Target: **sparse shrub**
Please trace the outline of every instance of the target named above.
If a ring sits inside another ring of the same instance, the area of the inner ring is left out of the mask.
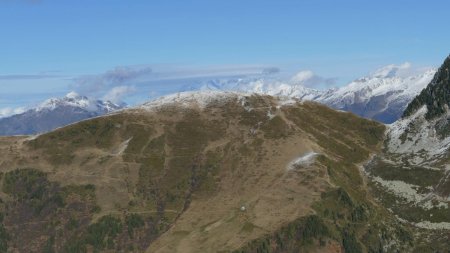
[[[51,236],[47,241],[43,249],[43,253],[53,253],[55,252],[54,248],[55,238],[54,236]]]
[[[252,252],[300,252],[306,247],[315,242],[319,244],[324,241],[324,238],[328,237],[331,235],[329,230],[321,218],[315,215],[302,218],[290,223],[273,234],[250,242],[246,246],[235,252],[243,253]]]
[[[64,206],[64,199],[59,189],[60,189],[57,183],[49,182],[45,173],[34,169],[18,169],[6,173],[4,178],[3,187],[4,192],[11,195],[19,201],[30,205],[37,214],[38,214],[45,208],[55,209]]]
[[[42,198],[44,194],[47,189],[49,182],[47,181],[45,173],[37,170],[31,169],[18,169],[6,173],[5,176],[3,186],[3,191],[8,194],[11,194],[19,200],[32,199],[38,199]]]
[[[6,253],[8,248],[8,241],[10,240],[10,236],[6,230],[6,229],[2,223],[0,223],[0,251],[1,253],[5,252]]]
[[[343,235],[342,245],[343,245],[345,252],[358,253],[363,253],[361,245],[356,238],[354,233],[344,232]]]
[[[142,227],[145,225],[143,218],[138,214],[131,214],[125,218],[125,222],[127,226],[129,236],[131,237],[129,238],[133,238],[133,233],[135,228],[136,229]]]
[[[97,222],[89,226],[87,230],[87,234],[85,236],[85,242],[90,245],[97,249],[104,249],[106,246],[111,245],[112,240],[122,231],[122,225],[120,219],[116,218],[112,216],[108,215],[103,217]]]

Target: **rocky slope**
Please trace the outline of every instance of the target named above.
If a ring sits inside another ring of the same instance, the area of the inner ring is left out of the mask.
[[[381,148],[385,127],[378,123],[357,117],[350,113],[338,112],[316,103],[277,99],[269,96],[247,95],[232,93],[202,92],[198,93],[184,93],[165,97],[139,107],[84,121],[39,136],[6,137],[0,138],[1,159],[0,196],[1,200],[0,252],[241,252],[410,252],[431,246],[445,248],[446,237],[438,234],[426,241],[417,240],[417,228],[407,223],[403,224],[373,198],[360,174],[360,165]]]
[[[402,119],[388,126],[387,137],[383,152],[375,157],[366,167],[371,178],[374,192],[383,204],[399,216],[402,221],[427,230],[434,229],[436,234],[448,234],[450,227],[450,183],[449,156],[450,140],[448,118],[448,97],[450,86],[448,75],[448,69],[450,62],[450,58],[447,58],[430,83],[408,106]],[[433,247],[426,249],[432,251]]]
[[[86,119],[102,115],[123,108],[123,105],[117,105],[109,101],[103,101],[90,99],[84,96],[80,96],[72,91],[62,98],[52,98],[47,100],[35,108],[33,108],[22,113],[5,118],[0,118],[0,135],[18,135],[33,134],[47,132],[56,128]]]

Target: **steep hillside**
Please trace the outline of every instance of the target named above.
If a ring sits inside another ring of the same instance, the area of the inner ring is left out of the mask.
[[[65,97],[59,98],[52,98],[47,100],[35,108],[30,109],[24,112],[23,113],[0,119],[0,135],[21,135],[41,133],[50,131],[59,127],[63,126],[86,119],[102,115],[123,108],[121,105],[117,105],[109,101],[94,100],[77,94],[74,92],[70,92]]]
[[[172,95],[136,108],[81,122],[38,136],[0,138],[1,201],[0,252],[173,252],[374,252],[393,251],[409,252],[423,244],[416,242],[416,229],[408,224],[403,224],[371,197],[360,174],[360,165],[381,148],[385,127],[375,122],[359,118],[350,113],[338,112],[316,103],[276,99],[270,96],[244,95],[233,93],[202,92]],[[427,243],[439,246],[443,237],[438,235]]]

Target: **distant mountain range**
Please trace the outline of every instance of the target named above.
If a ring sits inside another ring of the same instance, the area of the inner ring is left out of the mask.
[[[264,79],[247,80],[243,79],[239,79],[223,81],[217,80],[211,81],[202,88],[205,89],[234,90],[244,92],[293,97],[305,100],[313,100],[327,105],[335,109],[349,111],[366,118],[370,118],[385,123],[391,123],[400,118],[408,103],[424,89],[431,80],[436,72],[436,69],[428,69],[419,74],[403,76],[398,73],[403,67],[402,65],[388,65],[367,76],[351,82],[343,87],[324,90],[319,90],[306,87],[300,83],[298,84],[276,81],[268,81]]]
[[[339,110],[349,111],[363,117],[373,119],[385,123],[392,123],[400,118],[406,107],[432,79],[437,70],[429,69],[417,74],[404,76],[399,74],[403,67],[402,65],[388,65],[367,76],[351,82],[343,87],[320,90],[306,87],[301,83],[286,82],[262,78],[258,79],[246,79],[239,78],[223,80],[211,80],[199,88],[203,90],[220,90],[288,97],[319,102]],[[72,92],[61,98],[52,98],[47,100],[40,105],[23,113],[0,119],[0,135],[16,135],[42,133],[82,120],[102,115],[123,108],[125,105],[118,105],[108,101],[103,101],[90,98]],[[199,90],[198,86],[192,90]]]
[[[74,92],[70,92],[65,96],[61,98],[52,98],[47,100],[38,106],[28,110],[23,113],[0,119],[0,135],[18,135],[33,134],[47,132],[56,128],[63,126],[86,119],[106,114],[115,110],[122,109],[125,105],[118,105],[111,102],[92,99],[85,96],[82,96]]]

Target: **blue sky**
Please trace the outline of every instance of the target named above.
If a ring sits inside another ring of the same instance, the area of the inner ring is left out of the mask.
[[[336,80],[335,86],[342,85],[383,65],[408,61],[417,66],[438,66],[449,53],[448,12],[450,5],[449,1],[355,0],[306,0],[302,1],[230,0],[223,1],[205,0],[178,1],[166,0],[141,1],[109,0],[98,1],[86,0],[69,1],[61,0],[0,0],[0,108],[26,106],[52,96],[60,96],[74,89],[92,96],[101,97],[123,81],[104,77],[117,72],[123,75],[126,70],[144,70],[144,75],[151,76],[149,80],[128,78],[126,84],[135,87],[132,92],[142,94],[139,98],[130,96],[127,102],[136,103],[162,92],[168,92],[211,78],[244,75],[253,75],[269,68],[278,68],[285,77],[302,70],[311,70],[318,75]]]

